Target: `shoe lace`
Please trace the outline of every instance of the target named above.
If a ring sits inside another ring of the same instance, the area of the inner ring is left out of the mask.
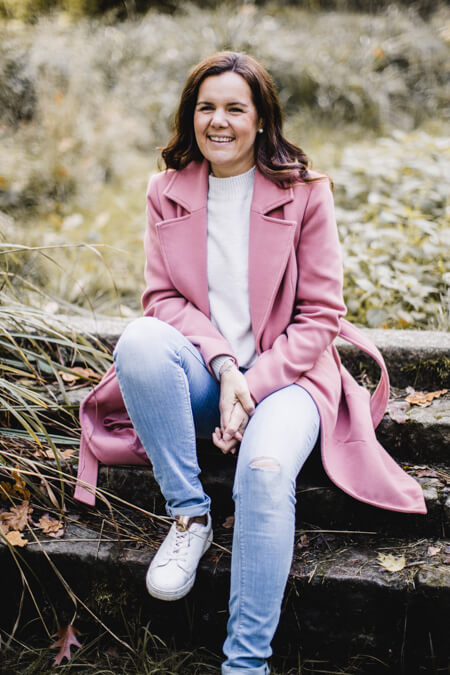
[[[187,555],[188,550],[190,541],[190,534],[188,530],[181,530],[176,527],[175,530],[175,538],[172,551],[169,556],[169,560],[185,560]]]

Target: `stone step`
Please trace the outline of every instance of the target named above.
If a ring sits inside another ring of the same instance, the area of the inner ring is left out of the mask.
[[[443,536],[450,533],[450,476],[445,467],[424,467],[403,465],[410,474],[417,478],[423,489],[428,511],[426,515],[403,514],[379,509],[362,503],[347,495],[330,481],[319,464],[318,457],[311,457],[302,471],[297,484],[297,519],[300,527],[317,527],[326,529],[357,530],[401,535],[405,533],[413,533],[417,536]],[[99,487],[111,494],[155,513],[164,513],[164,501],[150,467],[102,466],[99,473]],[[235,459],[227,456],[212,460],[212,454],[206,455],[204,451],[199,453],[202,470],[201,479],[206,492],[212,498],[212,512],[219,521],[234,513],[232,494]]]
[[[392,673],[439,672],[421,669],[431,665],[445,665],[448,654],[448,639],[450,582],[449,541],[432,538],[414,540],[319,532],[297,533],[294,559],[286,592],[279,629],[273,643],[277,664],[296,664],[300,649],[304,658],[370,654],[389,665]],[[145,590],[144,579],[148,563],[164,535],[166,528],[158,527],[149,519],[138,535],[118,542],[112,529],[103,528],[97,518],[97,526],[75,523],[68,526],[64,539],[29,545],[20,552],[21,563],[39,603],[43,593],[58,606],[58,614],[73,615],[73,603],[65,594],[49,563],[48,558],[79,599],[76,625],[88,632],[84,603],[113,630],[119,630],[121,621],[133,621],[138,615],[141,626],[148,621],[151,632],[176,643],[177,648],[203,646],[219,651],[225,634],[229,588],[230,557],[231,531],[215,523],[215,542],[201,562],[194,590],[184,599],[170,604],[149,597]],[[1,627],[6,629],[15,618],[21,582],[16,563],[6,546],[0,545],[0,569],[3,579],[9,579],[2,593]],[[390,554],[405,557],[405,567],[397,572],[389,572],[379,563],[378,554]],[[28,594],[21,611],[27,612]]]
[[[413,405],[406,412],[407,421],[403,423],[397,423],[387,413],[377,429],[377,436],[382,444],[394,458],[413,463],[448,463],[450,456],[450,392],[440,398],[436,398],[430,406],[423,408]],[[64,414],[61,410],[50,410],[47,415],[57,420],[68,422],[71,416],[77,416],[80,402],[91,389],[84,387],[68,391],[69,405],[65,405],[68,415]],[[396,393],[400,399],[405,396],[407,392],[398,390]]]
[[[397,330],[370,329],[362,328],[363,333],[367,335],[381,351],[386,361],[392,385],[398,387],[412,386],[418,389],[441,389],[450,385],[450,333],[441,331]],[[130,319],[109,318],[105,317],[94,318],[86,317],[60,316],[64,324],[83,334],[91,334],[109,346],[113,347]],[[364,372],[372,378],[378,377],[378,368],[371,358],[347,342],[337,339],[336,344],[345,366],[356,376]]]

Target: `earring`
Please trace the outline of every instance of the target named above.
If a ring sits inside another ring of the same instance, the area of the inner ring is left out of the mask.
[[[258,129],[258,133],[261,133],[259,134],[263,133],[264,129],[263,131],[263,128],[259,128],[261,129]]]

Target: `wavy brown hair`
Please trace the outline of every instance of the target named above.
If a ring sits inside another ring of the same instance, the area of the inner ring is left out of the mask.
[[[299,180],[308,181],[315,180],[308,175],[309,160],[303,150],[287,140],[282,133],[282,112],[280,102],[271,77],[264,67],[249,55],[224,50],[208,57],[195,66],[188,77],[182,93],[175,119],[173,135],[167,146],[163,148],[161,154],[167,168],[182,169],[192,161],[200,161],[204,158],[198,147],[195,137],[193,119],[200,85],[205,78],[229,71],[237,73],[245,79],[251,90],[253,99],[259,118],[263,120],[264,133],[256,135],[255,144],[255,165],[267,178],[284,188]]]

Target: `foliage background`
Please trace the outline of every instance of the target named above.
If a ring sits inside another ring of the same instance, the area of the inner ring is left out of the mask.
[[[5,17],[0,24],[0,232],[4,241],[2,261],[22,298],[30,298],[30,282],[48,293],[45,300],[33,298],[47,313],[62,311],[61,299],[103,313],[129,315],[138,312],[143,270],[142,236],[145,225],[145,190],[149,174],[157,169],[158,149],[167,142],[173,114],[188,69],[205,55],[222,48],[248,51],[261,60],[273,75],[284,107],[286,134],[312,157],[314,166],[332,175],[345,265],[345,293],[351,319],[369,326],[447,328],[449,311],[449,213],[446,178],[450,173],[448,118],[450,11],[445,5],[412,4],[369,3],[376,11],[363,13],[357,2],[326,2],[329,11],[319,11],[325,3],[224,3],[161,5],[126,3],[127,18],[117,3],[0,1],[0,9]],[[53,6],[51,14],[39,12]]]

